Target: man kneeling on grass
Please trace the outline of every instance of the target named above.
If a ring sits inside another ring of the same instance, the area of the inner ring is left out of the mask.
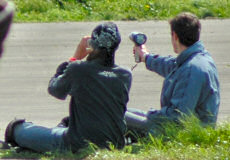
[[[115,53],[121,41],[120,34],[116,25],[112,21],[98,25],[93,31],[91,37],[89,36],[84,37],[79,44],[75,53],[74,57],[69,60],[72,62],[63,62],[57,69],[57,73],[50,79],[48,90],[50,94],[59,99],[65,100],[68,94],[71,96],[69,108],[69,116],[63,119],[61,123],[56,128],[47,128],[35,125],[32,123],[25,122],[23,119],[15,120],[9,123],[5,133],[5,141],[11,145],[29,149],[39,152],[54,151],[68,151],[77,152],[79,149],[87,146],[89,141],[90,142],[94,143],[101,148],[108,148],[111,143],[117,148],[120,149],[124,147],[125,143],[124,135],[126,131],[126,126],[124,118],[127,103],[129,99],[129,92],[131,85],[132,76],[130,71],[119,66],[114,63]],[[85,62],[80,60],[87,56],[87,60]]]
[[[177,58],[170,56],[165,57],[155,54],[150,54],[144,45],[140,46],[134,46],[134,52],[139,52],[141,61],[145,63],[147,69],[156,73],[165,78],[164,79],[161,96],[161,109],[157,110],[151,109],[147,112],[136,109],[128,108],[126,115],[127,126],[129,130],[134,131],[140,135],[151,133],[155,135],[161,134],[161,131],[164,127],[166,122],[174,122],[178,123],[183,116],[195,115],[200,121],[202,126],[210,126],[215,127],[220,103],[220,93],[218,75],[215,63],[208,51],[204,47],[203,43],[199,40],[200,36],[201,26],[199,19],[194,15],[190,13],[181,13],[170,21],[171,31],[171,39],[174,52],[178,54]]]

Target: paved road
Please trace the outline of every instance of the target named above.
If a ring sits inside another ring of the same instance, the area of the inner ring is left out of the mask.
[[[79,23],[60,23],[38,24],[34,23],[20,24],[14,24],[7,40],[5,53],[0,63],[0,139],[2,139],[6,125],[15,117],[20,118],[25,118],[38,124],[52,127],[56,125],[60,119],[68,114],[68,100],[62,101],[56,99],[47,93],[47,85],[49,80],[56,70],[57,65],[66,60],[72,56],[77,44],[82,36],[90,34],[92,30],[99,22]],[[221,87],[221,103],[220,108],[219,121],[228,119],[230,112],[230,100],[229,96],[230,86],[230,20],[202,20],[202,31],[201,38],[207,48],[211,53],[216,62],[219,71]],[[147,22],[117,22],[122,36],[122,42],[116,56],[116,63],[129,68],[135,64],[132,55],[132,43],[128,38],[130,31],[140,31],[146,33],[148,37],[147,45],[150,51],[164,55],[174,54],[171,45],[169,24],[165,21],[149,21]],[[160,93],[163,79],[154,73],[146,70],[144,64],[139,64],[137,68],[133,71],[133,80],[128,107],[141,108],[145,110],[151,107],[159,108]]]

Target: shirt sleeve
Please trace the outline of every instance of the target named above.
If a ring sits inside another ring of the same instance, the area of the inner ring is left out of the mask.
[[[174,58],[171,56],[167,56],[165,57],[154,54],[150,54],[148,55],[147,55],[146,59],[145,63],[146,61],[146,67],[147,69],[155,72],[164,77],[166,77],[176,66],[176,58]]]
[[[63,74],[57,76],[56,74],[53,76],[49,82],[48,89],[49,94],[50,94],[55,97],[62,100],[66,99],[67,96],[70,91],[71,87],[71,78],[72,80],[71,71],[71,64],[69,64],[63,72]]]

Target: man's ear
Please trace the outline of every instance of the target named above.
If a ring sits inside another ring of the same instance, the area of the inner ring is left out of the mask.
[[[179,39],[177,35],[173,30],[172,32],[172,36],[174,40],[178,41]]]

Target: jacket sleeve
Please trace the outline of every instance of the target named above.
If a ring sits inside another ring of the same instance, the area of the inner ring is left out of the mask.
[[[174,58],[170,56],[165,57],[153,54],[149,54],[146,58],[145,64],[146,62],[146,67],[147,69],[155,72],[164,77],[166,77],[176,66],[176,58]]]
[[[126,77],[125,83],[125,87],[126,93],[124,96],[125,99],[124,102],[128,103],[129,99],[129,93],[131,88],[132,82],[132,74],[130,70],[129,73],[128,71],[125,77]]]
[[[50,94],[55,97],[62,100],[66,99],[67,96],[71,88],[71,66],[70,64],[65,67],[60,67],[63,65],[61,64],[58,68],[56,74],[53,76],[49,82],[48,89],[49,94]]]

